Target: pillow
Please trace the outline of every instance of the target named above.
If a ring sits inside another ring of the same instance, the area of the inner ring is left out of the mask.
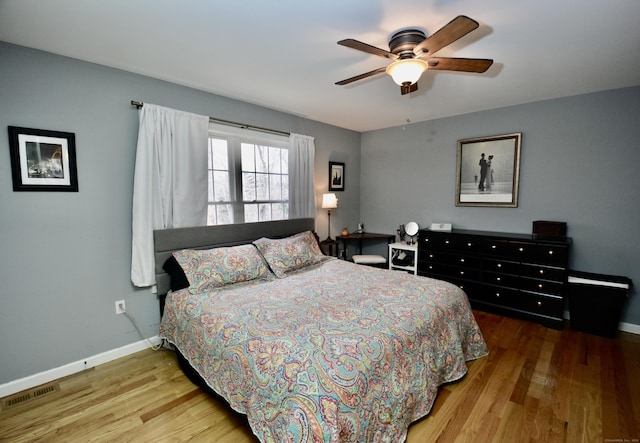
[[[316,239],[311,231],[307,231],[282,239],[276,239],[262,238],[252,242],[258,249],[275,275],[280,278],[284,278],[291,272],[312,265],[322,262],[331,258],[324,255],[320,249]]]
[[[164,262],[163,269],[170,275],[170,290],[175,291],[189,287],[190,284],[182,268],[174,256],[172,255]]]
[[[189,283],[189,292],[194,293],[204,292],[231,284],[269,277],[269,271],[262,257],[252,244],[238,246],[216,248],[208,250],[187,250],[177,251],[172,254],[184,272]]]

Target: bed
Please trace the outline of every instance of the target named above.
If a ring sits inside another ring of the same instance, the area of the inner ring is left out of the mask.
[[[323,255],[313,234],[314,219],[293,220],[225,226],[163,230],[154,232],[158,293],[166,295],[159,335],[175,345],[179,356],[206,386],[225,399],[234,410],[246,415],[252,430],[261,442],[404,442],[410,423],[429,414],[440,385],[461,379],[467,371],[466,362],[487,355],[488,350],[463,291],[454,285],[434,279],[360,265]]]

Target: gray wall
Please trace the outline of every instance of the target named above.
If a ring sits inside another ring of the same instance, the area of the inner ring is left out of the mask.
[[[114,301],[125,298],[128,311],[137,321],[145,336],[156,336],[159,323],[158,298],[147,289],[135,289],[130,282],[132,188],[138,116],[130,101],[135,99],[183,110],[313,136],[316,142],[316,189],[319,203],[328,186],[328,160],[343,161],[347,164],[346,191],[339,193],[340,207],[332,213],[332,234],[343,225],[356,224],[359,216],[360,134],[287,114],[133,74],[0,42],[0,127],[4,133],[0,138],[0,249],[2,253],[0,272],[0,384],[15,380],[129,344],[142,339],[124,315],[115,316]],[[12,192],[7,129],[8,125],[72,132],[76,135],[79,185],[79,193]],[[326,213],[319,209],[317,222],[320,237],[326,236]]]
[[[138,117],[129,103],[131,99],[316,137],[316,191],[318,202],[327,190],[328,161],[346,162],[345,191],[338,193],[339,207],[331,215],[333,237],[344,225],[353,231],[361,219],[369,231],[394,232],[398,224],[413,220],[424,226],[434,221],[448,221],[461,228],[530,232],[533,219],[567,220],[574,245],[572,260],[575,269],[624,275],[640,282],[639,238],[640,214],[638,199],[640,152],[633,128],[639,120],[640,87],[536,103],[361,134],[260,107],[141,76],[7,44],[0,42],[0,126],[6,135],[0,135],[0,278],[2,282],[0,320],[0,384],[31,375],[138,341],[140,337],[125,316],[114,315],[114,300],[126,299],[128,312],[135,317],[145,336],[156,335],[159,321],[157,297],[146,289],[133,289],[130,280],[132,185]],[[511,132],[523,132],[520,203],[516,209],[460,208],[454,206],[456,140]],[[76,135],[79,184],[79,193],[49,193],[13,192],[6,129],[9,125],[72,132]],[[640,325],[640,302],[634,290],[623,320]],[[327,213],[319,208],[316,227],[321,238],[326,237]]]
[[[414,221],[427,228],[432,222],[451,222],[456,228],[530,233],[534,219],[568,222],[568,235],[574,239],[570,263],[574,270],[627,276],[640,285],[640,201],[638,195],[640,187],[640,146],[637,128],[640,121],[640,87],[623,89],[527,104],[364,133],[362,137],[361,216],[369,230],[393,233],[399,224]],[[519,204],[517,208],[455,207],[455,184],[457,140],[505,133],[522,132]],[[634,288],[622,320],[640,326],[640,299]]]

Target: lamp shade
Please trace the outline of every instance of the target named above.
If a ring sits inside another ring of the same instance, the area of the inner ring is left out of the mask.
[[[401,86],[407,83],[412,84],[418,81],[423,72],[427,70],[428,66],[425,61],[418,59],[401,59],[391,64],[386,68],[386,72],[393,78],[394,82]]]
[[[334,193],[325,193],[324,195],[323,193],[322,208],[325,209],[332,209],[337,208],[338,203],[338,199]]]

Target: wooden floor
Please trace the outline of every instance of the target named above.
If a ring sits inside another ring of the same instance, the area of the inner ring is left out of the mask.
[[[623,333],[616,339],[607,339],[567,329],[558,331],[522,321],[475,311],[476,316],[490,349],[490,356],[469,363],[469,372],[463,380],[441,387],[432,413],[410,427],[407,443],[447,442],[640,442],[640,337]],[[0,441],[21,442],[85,442],[89,441],[146,442],[169,442],[202,441],[224,443],[257,442],[243,416],[235,413],[222,401],[204,393],[189,382],[180,370],[172,352],[147,350],[59,380],[55,392],[6,407],[9,398],[5,398],[0,413]]]

